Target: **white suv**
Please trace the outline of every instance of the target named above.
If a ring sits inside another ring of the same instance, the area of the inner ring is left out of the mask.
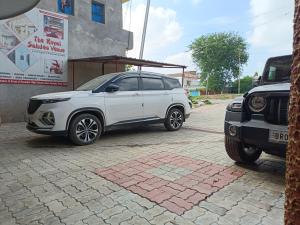
[[[74,144],[81,145],[86,145],[94,143],[102,133],[114,127],[125,125],[155,123],[164,123],[166,128],[171,131],[179,130],[182,126],[185,119],[189,117],[191,111],[191,107],[188,99],[178,80],[158,74],[144,72],[140,73],[134,72],[124,72],[100,76],[79,87],[76,91],[48,94],[32,97],[28,106],[28,117],[27,129],[33,132],[41,134],[58,135],[68,136]]]

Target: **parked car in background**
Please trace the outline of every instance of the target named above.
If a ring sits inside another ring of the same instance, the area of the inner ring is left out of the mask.
[[[237,98],[231,103],[227,107],[225,122],[225,147],[229,157],[238,162],[251,163],[257,160],[263,151],[266,153],[283,157],[285,156],[288,139],[288,112],[290,89],[290,80],[292,60],[292,55],[270,58],[267,62],[263,74],[256,87],[251,90],[242,97]]]
[[[158,74],[143,72],[141,74],[136,72],[125,72],[123,73],[117,73],[100,76],[79,87],[76,91],[48,94],[32,97],[28,106],[28,121],[27,128],[33,132],[43,134],[68,136],[74,144],[81,145],[86,145],[94,143],[105,131],[119,126],[137,124],[163,123],[168,131],[178,131],[182,126],[184,121],[189,117],[191,110],[188,99],[178,80]]]

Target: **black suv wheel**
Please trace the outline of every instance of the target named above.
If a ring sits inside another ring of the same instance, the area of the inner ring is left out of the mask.
[[[167,130],[171,131],[175,131],[179,130],[182,126],[184,121],[184,116],[181,110],[174,108],[175,109],[171,109],[168,114],[166,120],[164,124]]]
[[[246,163],[252,163],[256,161],[260,156],[262,152],[262,150],[255,148],[249,147],[245,147],[243,144],[243,143],[236,141],[231,138],[227,136],[225,136],[225,145],[226,151],[229,157],[235,161],[237,162]]]
[[[69,136],[71,140],[74,144],[82,146],[85,145],[93,144],[100,136],[102,131],[102,127],[100,122],[98,118],[95,116],[91,114],[81,114],[73,119],[70,125],[69,132]]]

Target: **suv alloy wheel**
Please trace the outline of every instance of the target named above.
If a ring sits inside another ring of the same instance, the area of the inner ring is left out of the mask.
[[[168,114],[165,122],[165,126],[167,130],[171,131],[175,131],[179,130],[182,126],[184,121],[184,116],[180,109],[175,108],[173,109],[171,109]]]
[[[91,114],[83,114],[78,116],[73,119],[70,125],[69,134],[71,140],[74,144],[82,146],[84,145],[88,145],[93,143],[100,137],[102,130],[102,128],[101,123],[97,117]]]

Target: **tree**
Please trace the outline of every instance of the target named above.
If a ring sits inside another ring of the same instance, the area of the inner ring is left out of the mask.
[[[253,86],[253,80],[254,78],[250,76],[246,76],[242,78],[241,77],[240,84],[240,89],[241,93],[245,93],[249,91]],[[232,85],[232,91],[233,93],[237,93],[238,91],[238,80],[235,80]]]
[[[237,78],[239,75],[240,66],[241,66],[247,63],[249,56],[247,52],[247,45],[244,39],[240,36],[235,33],[228,33],[224,32],[222,33],[216,33],[202,36],[194,41],[190,46],[192,53],[193,60],[200,69],[201,71],[201,80],[205,81],[209,80],[209,89],[218,92],[222,91],[233,78]]]
[[[293,225],[300,224],[300,93],[300,67],[299,69],[300,61],[300,0],[296,0],[295,3],[294,36],[294,44],[293,61],[291,83],[292,81],[291,93],[290,97],[289,120],[289,141],[286,160],[286,193],[285,216],[285,225]]]
[[[134,66],[132,65],[126,64],[125,67],[125,71],[135,71]]]

